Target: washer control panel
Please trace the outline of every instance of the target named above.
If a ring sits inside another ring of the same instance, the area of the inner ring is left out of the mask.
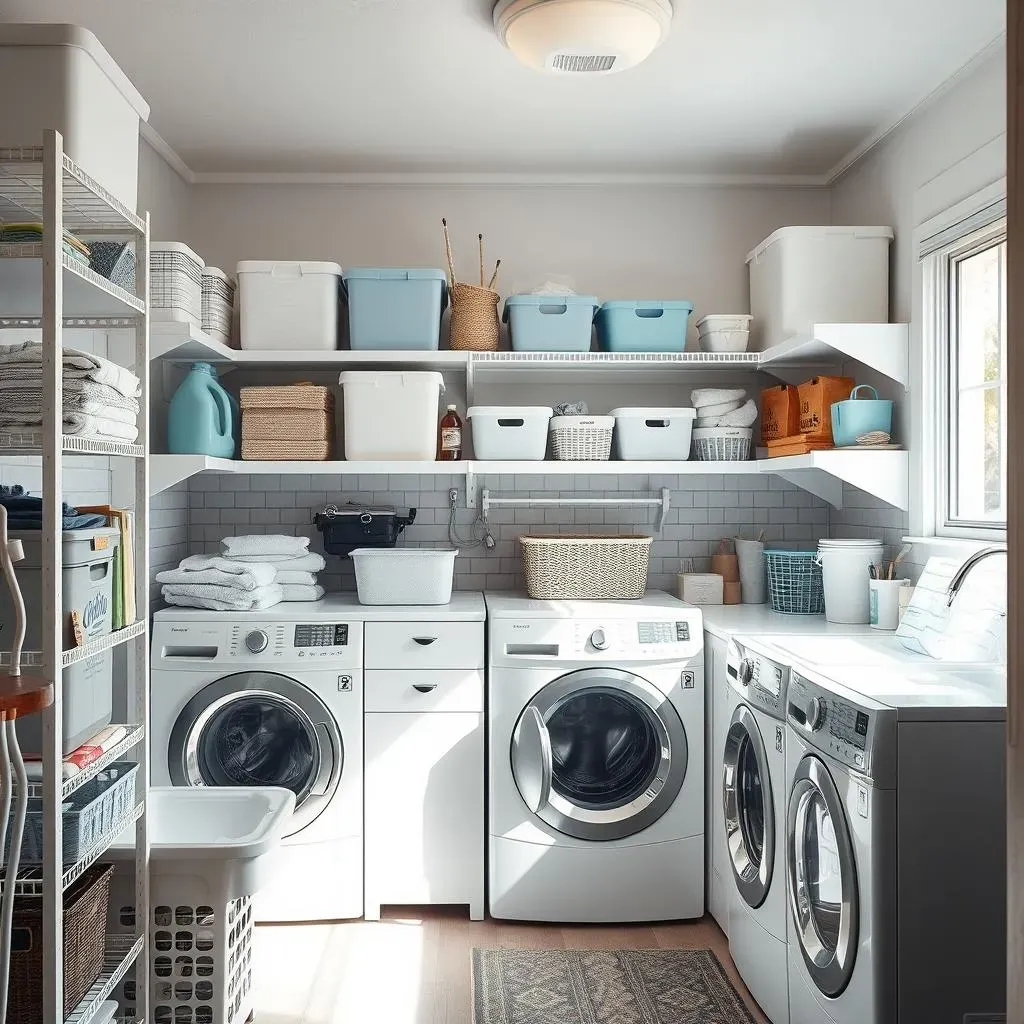
[[[613,655],[620,658],[661,660],[691,657],[700,652],[702,636],[699,630],[694,633],[689,622],[681,620],[661,620],[633,621],[612,619],[607,621],[578,621],[573,624],[574,653],[580,655]]]
[[[294,629],[293,647],[298,648],[323,647],[342,647],[347,646],[349,629],[348,624],[320,623],[314,624],[297,624]]]
[[[872,733],[874,713],[850,703],[838,696],[815,685],[795,672],[789,684],[787,703],[787,718],[791,725],[823,751],[857,771],[868,773],[871,767],[870,737]]]
[[[777,718],[783,718],[785,697],[789,673],[789,669],[754,651],[745,648],[734,641],[730,641],[727,653],[727,673],[729,685],[749,703]]]

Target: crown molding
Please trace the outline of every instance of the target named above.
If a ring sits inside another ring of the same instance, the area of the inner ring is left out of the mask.
[[[824,183],[828,188],[834,185],[859,162],[906,123],[932,105],[952,90],[1005,45],[1005,32],[995,37],[947,79],[902,114],[878,129],[850,151],[823,176]]]
[[[140,135],[148,144],[186,184],[191,185],[196,183],[197,177],[195,173],[172,147],[157,131],[148,121],[140,121]]]

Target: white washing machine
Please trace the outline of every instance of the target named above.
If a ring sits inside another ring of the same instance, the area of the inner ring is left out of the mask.
[[[728,861],[731,886],[727,931],[731,955],[750,992],[773,1024],[786,1024],[789,1020],[789,996],[787,974],[787,911],[784,861],[786,808],[786,766],[785,711],[790,666],[769,657],[756,639],[730,640],[727,657],[728,718],[724,724],[722,774],[718,791],[720,811],[712,825]]]
[[[653,592],[638,602],[546,602],[510,595],[486,595],[489,620],[489,895],[491,915],[497,918],[567,922],[616,922],[695,918],[704,913],[704,748],[703,642],[701,613],[667,595]]]
[[[363,914],[363,624],[325,602],[282,604],[263,612],[224,614],[176,609],[155,613],[152,636],[151,730],[152,781],[154,785],[217,786],[281,786],[295,792],[295,810],[283,843],[279,878],[254,901],[258,920],[284,922],[354,918]]]
[[[791,1024],[891,1024],[916,1021],[938,1024],[1004,1019],[1006,974],[1005,670],[916,671],[793,668],[787,696],[787,747],[786,882],[790,916],[788,959]]]

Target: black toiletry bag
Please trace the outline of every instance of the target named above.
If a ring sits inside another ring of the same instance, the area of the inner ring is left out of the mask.
[[[348,503],[343,505],[330,504],[314,516],[314,523],[323,536],[325,550],[331,554],[345,556],[355,549],[361,547],[394,547],[401,532],[415,521],[416,508],[409,508],[407,516],[400,516],[395,508]]]

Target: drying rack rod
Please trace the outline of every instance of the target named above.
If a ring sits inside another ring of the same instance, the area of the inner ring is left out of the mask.
[[[659,510],[655,529],[661,532],[670,507],[670,488],[661,488],[659,497],[637,498],[545,498],[492,496],[489,489],[485,488],[481,492],[481,505],[480,514],[483,521],[487,521],[489,510],[495,507],[540,507],[549,506],[604,507],[657,506]]]

